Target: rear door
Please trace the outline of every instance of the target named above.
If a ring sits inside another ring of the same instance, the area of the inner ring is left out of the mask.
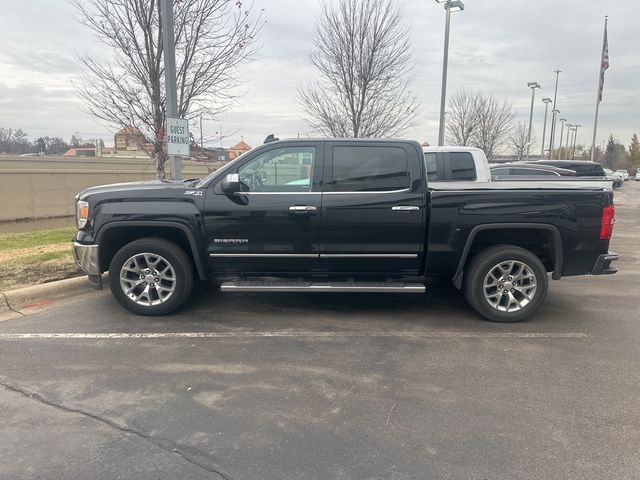
[[[327,142],[325,149],[325,158],[320,251],[320,262],[322,270],[329,273],[372,274],[417,274],[422,260],[426,217],[425,204],[425,184],[422,175],[423,154],[413,144],[398,142]]]

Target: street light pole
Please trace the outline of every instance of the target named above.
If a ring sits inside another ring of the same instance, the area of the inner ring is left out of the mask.
[[[555,119],[552,119],[551,131],[550,136],[550,152],[554,151],[553,148],[555,141],[555,134],[556,124]],[[554,92],[553,105],[553,110],[557,110],[556,106],[557,94],[559,74],[562,71],[558,69],[554,71],[556,74],[555,88]],[[550,154],[551,159],[551,153]]]
[[[546,125],[547,123],[548,105],[553,101],[549,98],[543,98],[542,100],[545,104],[545,111],[543,127],[542,147],[541,154],[541,159],[544,159],[545,157],[544,153],[545,147]]]
[[[552,128],[558,123],[556,123],[560,112],[561,111],[557,109],[553,109],[552,112]],[[549,159],[553,159],[553,150],[551,149],[549,151]],[[550,145],[550,149],[553,145],[553,141]]]
[[[451,11],[460,11],[464,10],[464,4],[459,0],[436,0],[437,3],[444,3],[445,13],[445,31],[444,46],[443,63],[442,80],[441,95],[440,116],[439,125],[438,146],[444,146],[445,128],[445,114],[446,94],[448,59],[450,20]]]
[[[577,138],[577,134],[578,128],[582,125],[578,124],[574,124],[574,134],[572,148],[572,153],[571,158],[574,159],[575,159],[575,150]]]
[[[573,130],[573,125],[568,123],[566,123],[567,129],[567,133],[565,149],[565,160],[569,160],[569,152],[568,154],[570,141],[571,134]]]
[[[529,160],[529,156],[531,141],[532,119],[533,114],[533,110],[535,95],[535,90],[541,88],[540,84],[536,82],[528,82],[527,85],[532,91],[531,103],[529,123],[527,141],[527,148],[526,159]]]
[[[174,28],[172,5],[172,0],[160,0],[160,8],[162,24],[162,31],[163,49],[166,91],[166,118],[177,118],[177,97],[176,78],[175,55]],[[181,164],[179,156],[171,155],[169,158],[173,180],[180,180],[181,176]],[[167,135],[165,126],[165,136]]]
[[[566,124],[566,119],[564,118],[559,119],[562,125],[561,128],[561,133],[559,145],[558,159],[562,159],[560,157],[561,153],[563,137],[565,122]]]

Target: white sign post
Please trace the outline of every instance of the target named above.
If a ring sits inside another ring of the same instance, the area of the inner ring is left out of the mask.
[[[188,122],[186,119],[174,118],[166,118],[167,126],[167,152],[169,156],[190,156],[190,139],[188,127]]]

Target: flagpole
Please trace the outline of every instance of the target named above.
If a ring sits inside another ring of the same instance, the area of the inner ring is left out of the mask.
[[[595,161],[595,149],[597,132],[597,128],[599,112],[599,107],[601,100],[600,96],[601,88],[603,80],[603,62],[605,47],[608,16],[605,16],[605,24],[604,29],[600,63],[599,67],[598,84],[596,98],[596,105],[594,125],[593,134],[591,154],[591,162]]]

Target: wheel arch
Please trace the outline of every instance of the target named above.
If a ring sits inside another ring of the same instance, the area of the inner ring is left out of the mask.
[[[482,247],[487,247],[493,244],[508,244],[522,247],[531,251],[531,240],[536,240],[536,234],[546,236],[549,240],[549,245],[542,247],[550,257],[544,266],[550,265],[553,279],[557,280],[562,277],[563,265],[563,253],[562,238],[559,230],[555,225],[536,223],[497,223],[493,224],[484,224],[473,227],[466,241],[455,273],[452,278],[453,283],[456,288],[461,289],[465,268],[469,259]],[[527,231],[533,232],[534,236],[527,241],[522,241],[522,236],[527,234]],[[511,236],[516,238],[509,239],[509,230],[517,229],[520,234]],[[483,238],[490,243],[482,243]]]
[[[188,226],[177,222],[161,221],[116,221],[105,224],[98,232],[96,236],[96,242],[99,246],[99,263],[101,271],[107,271],[111,260],[117,251],[125,245],[135,240],[147,237],[163,238],[180,246],[187,254],[191,258],[199,278],[203,280],[207,278],[207,273],[202,261],[202,257],[194,235]]]

